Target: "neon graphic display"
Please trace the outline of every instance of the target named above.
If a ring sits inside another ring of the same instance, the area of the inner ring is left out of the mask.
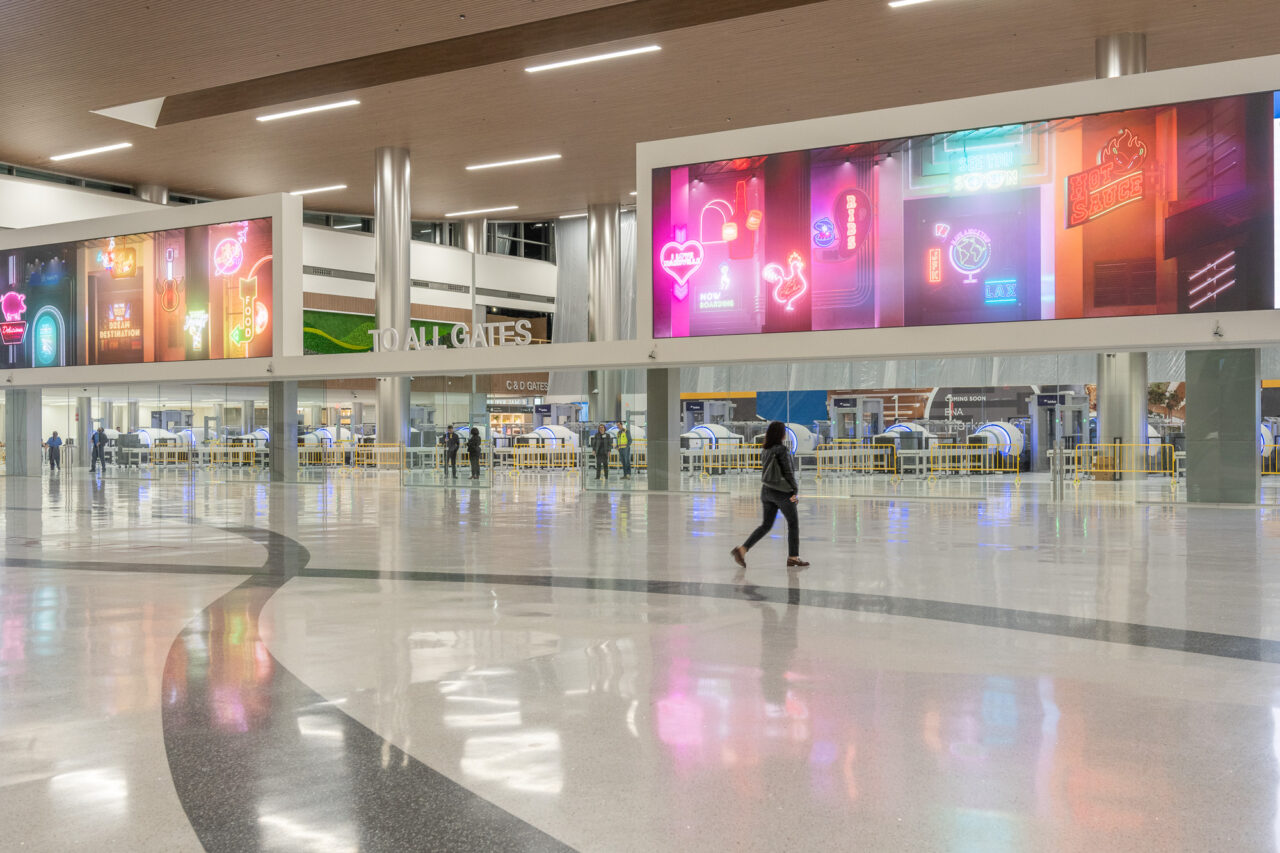
[[[788,270],[777,264],[768,264],[762,272],[762,278],[773,287],[773,299],[778,303],[784,305],[788,311],[794,310],[794,302],[807,292],[808,284],[803,274],[804,262],[799,252],[792,252],[788,258]]]
[[[659,168],[652,172],[653,334],[657,338],[1274,309],[1280,296],[1276,274],[1280,221],[1275,215],[1280,94],[1268,92],[1112,112]]]
[[[0,251],[0,286],[8,285],[0,299],[0,344],[0,366],[7,368],[73,365],[122,365],[151,362],[271,356],[272,352],[272,219],[258,219],[90,239],[67,243]]]
[[[662,269],[676,281],[672,293],[677,300],[684,300],[689,292],[688,281],[702,266],[704,254],[703,245],[697,241],[686,241],[678,243],[673,241],[664,246],[660,254]]]

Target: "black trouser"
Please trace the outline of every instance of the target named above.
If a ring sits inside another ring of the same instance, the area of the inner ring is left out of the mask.
[[[458,449],[452,449],[446,451],[446,476],[451,472],[453,477],[457,478],[457,465]]]
[[[597,452],[596,453],[596,478],[599,479],[602,477],[607,481],[609,469],[609,452]]]
[[[480,475],[481,452],[477,450],[476,452],[469,452],[471,472],[471,477],[474,479],[479,479]]]
[[[57,446],[52,446],[48,448],[48,459],[51,470],[60,469],[60,454],[61,448]]]
[[[91,471],[97,466],[101,466],[104,471],[105,469],[105,463],[104,450],[101,445],[94,445],[92,450],[91,463]]]
[[[787,522],[788,530],[788,557],[799,557],[799,534],[796,504],[791,501],[789,494],[762,486],[761,498],[763,509],[763,520],[761,525],[751,534],[743,545],[744,550],[748,550],[771,531],[778,511],[781,511]]]

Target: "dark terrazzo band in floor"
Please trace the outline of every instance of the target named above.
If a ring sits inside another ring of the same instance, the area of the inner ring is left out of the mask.
[[[282,849],[355,848],[364,851],[571,851],[567,846],[418,761],[343,712],[300,681],[269,652],[258,631],[261,608],[281,586],[304,569],[311,555],[291,538],[258,528],[227,528],[263,544],[269,552],[263,568],[209,606],[178,636],[169,652],[162,677],[162,715],[164,739],[171,775],[185,812],[202,844],[212,853]],[[236,569],[216,566],[217,573],[234,573]],[[113,571],[99,562],[94,569]]]
[[[805,606],[931,620],[1266,663],[1280,663],[1280,641],[1252,637],[980,605],[865,593],[800,589],[800,603]],[[706,597],[786,603],[793,591],[786,587],[627,578],[431,571],[382,572],[378,570],[303,568],[296,569],[296,576],[312,578],[380,579],[542,587]],[[200,573],[239,575],[259,573],[257,569],[229,566],[156,563],[129,564],[4,557],[3,565],[29,568],[135,572]],[[255,534],[264,532],[257,528],[242,528]]]

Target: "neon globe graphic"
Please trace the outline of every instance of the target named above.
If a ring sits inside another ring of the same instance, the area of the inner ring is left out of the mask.
[[[976,283],[976,276],[989,265],[992,254],[992,241],[987,233],[977,228],[964,229],[955,235],[951,243],[949,255],[952,266],[965,277],[964,283],[969,284]]]

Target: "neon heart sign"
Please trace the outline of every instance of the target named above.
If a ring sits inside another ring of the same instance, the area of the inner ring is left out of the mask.
[[[688,280],[696,273],[703,263],[704,251],[701,243],[693,240],[683,242],[670,241],[660,250],[659,261],[664,271],[672,277],[676,283],[673,289],[673,296],[678,300],[685,300],[689,291]]]

